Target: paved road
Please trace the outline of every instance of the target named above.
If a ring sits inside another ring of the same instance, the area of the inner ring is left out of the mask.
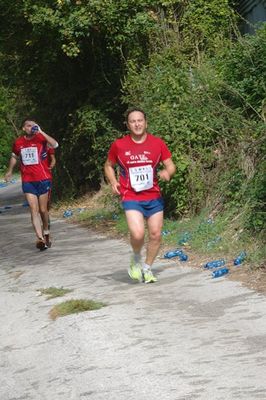
[[[19,194],[19,185],[15,184],[0,189],[0,206],[13,204],[12,208],[0,214],[1,237],[0,292],[0,400],[7,400],[236,400],[266,399],[266,298],[261,295],[223,277],[213,281],[208,272],[169,260],[158,260],[154,266],[159,278],[159,283],[148,285],[131,283],[126,273],[126,269],[130,252],[129,246],[120,240],[111,240],[80,227],[55,219],[52,224],[54,243],[52,248],[43,253],[36,250],[33,244],[34,239],[29,222],[28,208],[22,207],[23,201]],[[48,300],[38,294],[37,289],[52,286],[75,289],[64,298],[88,298],[107,302],[108,306],[99,310],[67,316],[53,321],[49,319],[48,312],[54,304],[61,302],[61,298]]]

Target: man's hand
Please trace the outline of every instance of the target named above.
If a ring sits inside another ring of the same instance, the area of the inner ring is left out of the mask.
[[[116,181],[117,182],[111,183],[112,191],[114,194],[120,195],[120,183]]]
[[[171,158],[170,158],[163,161],[164,169],[158,172],[159,178],[164,181],[170,181],[171,177],[175,174],[176,170],[176,168]]]
[[[13,172],[9,171],[5,174],[4,179],[7,183],[8,182],[12,179],[12,173]]]
[[[170,181],[171,176],[170,175],[166,169],[164,169],[158,172],[158,174],[160,179],[164,181]]]

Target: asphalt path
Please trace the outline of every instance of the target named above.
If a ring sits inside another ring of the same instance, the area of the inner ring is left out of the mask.
[[[52,219],[53,247],[45,252],[38,251],[35,247],[28,208],[22,206],[24,200],[20,193],[20,183],[14,183],[0,189],[0,333],[0,400],[7,400],[232,400],[245,400],[266,399],[266,297],[224,277],[212,279],[209,272],[174,260],[156,260],[154,270],[160,281],[150,285],[132,283],[126,273],[130,252],[128,244],[121,240],[111,239],[79,226],[67,223],[64,219]],[[49,317],[49,310],[56,304],[71,298],[100,300],[108,305],[100,310],[70,315],[53,321]],[[48,300],[39,294],[38,289],[52,286],[69,288],[74,290],[62,298]]]

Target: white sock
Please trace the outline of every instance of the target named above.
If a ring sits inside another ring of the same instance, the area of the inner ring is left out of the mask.
[[[150,270],[151,270],[151,266],[145,263],[143,265],[143,270],[144,272]]]
[[[43,231],[44,235],[49,235],[50,231],[49,233],[49,230],[45,230]]]

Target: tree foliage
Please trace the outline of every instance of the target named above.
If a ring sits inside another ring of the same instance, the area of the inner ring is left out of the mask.
[[[253,229],[261,225],[261,173],[259,167],[262,157],[261,142],[265,131],[266,31],[264,25],[254,36],[242,37],[238,35],[236,15],[229,0],[158,0],[20,0],[0,1],[1,22],[0,69],[2,79],[0,93],[1,100],[0,121],[2,157],[0,161],[0,169],[6,161],[8,149],[19,125],[20,116],[31,116],[36,118],[43,128],[57,138],[61,145],[57,153],[58,162],[57,175],[60,189],[58,195],[75,195],[100,185],[104,160],[111,141],[123,130],[122,113],[128,105],[136,104],[144,107],[149,117],[149,129],[163,137],[171,149],[177,168],[177,173],[170,184],[164,186],[168,212],[173,215],[197,212],[212,196],[216,196],[220,203],[241,206],[251,197],[254,205],[247,219]]]

